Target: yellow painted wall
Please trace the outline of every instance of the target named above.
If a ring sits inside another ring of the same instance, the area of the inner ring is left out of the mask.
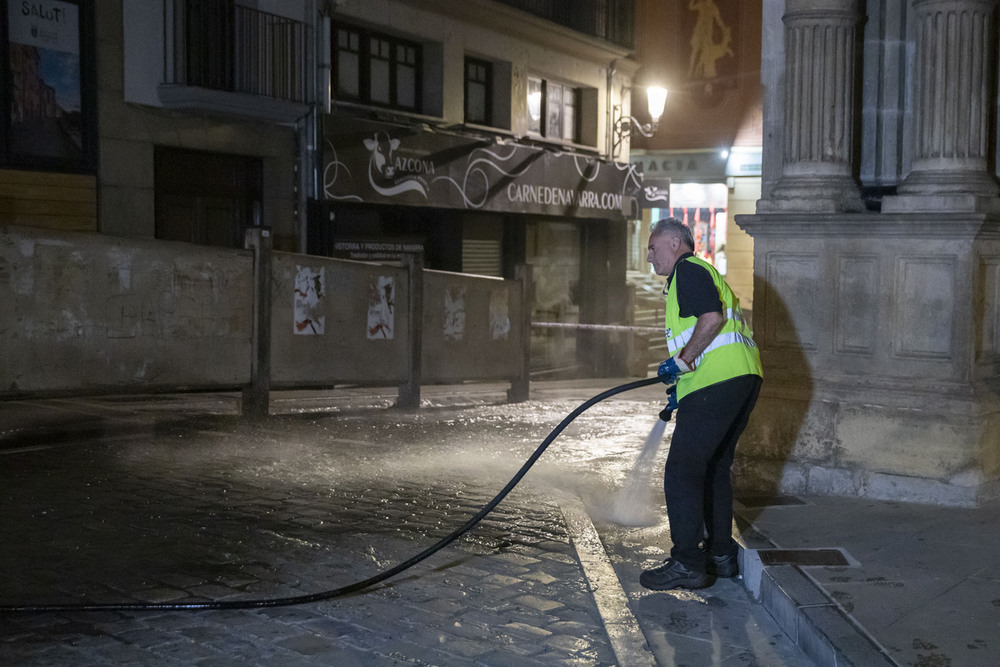
[[[735,179],[735,187],[730,190],[728,206],[727,245],[726,251],[728,267],[726,279],[740,301],[743,310],[752,310],[753,304],[753,239],[736,224],[736,216],[755,213],[756,204],[761,192],[761,177],[743,177]]]

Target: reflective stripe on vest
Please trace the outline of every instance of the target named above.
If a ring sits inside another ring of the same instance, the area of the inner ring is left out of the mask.
[[[672,356],[684,347],[689,341],[694,330],[694,326],[692,326],[682,332],[672,337],[667,339],[668,350]],[[738,341],[756,348],[756,345],[752,339],[747,336],[743,336],[739,333],[735,333],[738,339],[730,339],[724,342],[720,342],[720,339],[727,335],[720,333],[705,351],[706,353],[711,350],[716,348],[721,345],[733,343]],[[728,308],[725,314],[727,320],[733,320],[739,322],[745,329],[745,319],[738,306],[736,309]]]
[[[700,365],[706,354],[707,354],[726,345],[737,344],[741,344],[753,348],[757,347],[755,342],[749,337],[739,332],[719,333],[695,361],[695,366]],[[668,342],[669,351],[672,356],[682,348],[690,338],[690,333],[693,328],[685,332],[686,335],[673,339],[677,340],[683,337],[684,341],[679,345],[675,346]]]

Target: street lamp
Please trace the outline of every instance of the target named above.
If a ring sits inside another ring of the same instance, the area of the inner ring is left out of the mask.
[[[624,116],[621,103],[613,106],[613,120],[612,157],[618,157],[624,139],[629,137],[634,130],[645,137],[651,137],[657,130],[659,120],[663,113],[666,99],[668,92],[666,88],[659,86],[650,86],[646,88],[648,109],[651,120],[649,123],[641,123],[632,116]],[[622,94],[629,89],[623,86]]]

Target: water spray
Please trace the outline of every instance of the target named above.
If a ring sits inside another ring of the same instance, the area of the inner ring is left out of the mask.
[[[553,429],[501,491],[472,517],[454,531],[423,551],[396,565],[366,579],[335,589],[309,594],[275,598],[184,603],[169,602],[159,603],[73,603],[5,605],[0,606],[0,613],[23,612],[153,611],[176,610],[237,610],[267,608],[297,605],[323,601],[345,596],[368,588],[384,581],[419,563],[443,548],[471,529],[490,513],[508,495],[561,432],[577,417],[595,404],[620,393],[662,382],[659,377],[652,377],[616,386],[587,400],[571,412]],[[671,407],[670,402],[660,415],[661,421],[669,421],[670,414],[666,409]]]
[[[614,502],[611,517],[617,523],[624,526],[642,526],[651,525],[655,519],[648,502],[648,482],[656,455],[667,426],[672,417],[672,413],[676,406],[676,383],[667,389],[668,403],[659,414],[635,462]]]

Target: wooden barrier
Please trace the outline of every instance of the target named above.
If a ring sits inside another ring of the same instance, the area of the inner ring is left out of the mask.
[[[25,226],[66,231],[97,231],[97,190],[96,177],[92,175],[25,171],[0,169],[0,224]]]

